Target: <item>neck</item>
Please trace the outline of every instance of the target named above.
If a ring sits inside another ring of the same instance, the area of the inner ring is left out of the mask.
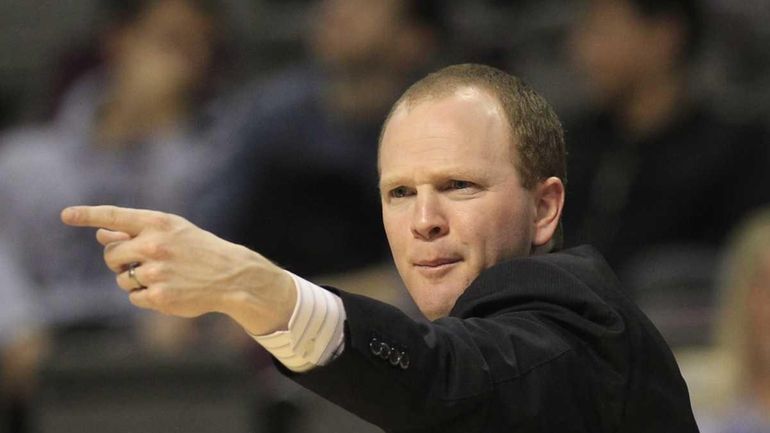
[[[686,102],[686,94],[683,73],[679,72],[673,73],[665,72],[639,83],[632,91],[625,104],[621,107],[618,120],[627,133],[636,138],[645,138],[662,129],[686,107],[682,107]]]

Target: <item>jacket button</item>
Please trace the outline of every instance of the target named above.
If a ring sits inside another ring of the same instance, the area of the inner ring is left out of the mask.
[[[400,368],[404,370],[408,369],[409,365],[410,365],[410,361],[409,357],[407,353],[402,353],[399,360],[398,364]]]
[[[384,342],[380,342],[379,349],[380,347],[380,353],[378,354],[382,359],[387,360],[391,353],[391,349],[389,345],[388,344]]]
[[[376,356],[378,356],[381,354],[382,350],[379,340],[375,337],[373,337],[369,343],[370,352]]]
[[[398,365],[404,353],[394,349],[395,350],[392,350],[388,359],[391,365],[395,366]]]

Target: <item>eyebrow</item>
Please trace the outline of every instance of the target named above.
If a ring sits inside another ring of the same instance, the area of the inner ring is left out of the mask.
[[[484,171],[460,165],[452,165],[450,166],[440,167],[425,174],[421,177],[421,181],[434,182],[438,180],[456,179],[461,180],[479,180],[486,177]],[[379,187],[381,189],[412,183],[413,176],[407,176],[399,174],[395,174],[380,178]]]

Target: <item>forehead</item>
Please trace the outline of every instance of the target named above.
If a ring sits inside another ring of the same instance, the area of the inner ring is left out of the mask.
[[[514,159],[510,130],[503,110],[496,98],[486,91],[473,87],[462,87],[447,95],[436,98],[425,98],[409,103],[402,103],[395,111],[385,127],[380,148],[380,162],[381,176],[386,177],[388,171],[419,167],[426,168],[442,165],[453,165],[470,166],[482,164],[490,165],[490,169],[502,164],[506,169],[512,167]]]

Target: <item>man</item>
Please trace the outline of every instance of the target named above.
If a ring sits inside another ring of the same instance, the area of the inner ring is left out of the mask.
[[[770,148],[763,126],[733,115],[731,120],[716,113],[717,104],[704,104],[703,91],[694,91],[694,67],[704,31],[701,0],[585,0],[585,14],[576,23],[573,34],[575,66],[585,72],[595,104],[565,129],[570,147],[568,204],[564,213],[565,241],[576,246],[587,241],[604,255],[627,289],[673,347],[685,347],[709,343],[714,313],[719,253],[729,231],[747,212],[770,201],[770,189],[757,186],[770,183],[766,168],[770,163]]]
[[[306,387],[390,432],[551,432],[696,432],[688,396],[672,355],[656,331],[622,293],[604,261],[589,247],[551,254],[564,200],[565,154],[561,124],[545,101],[520,81],[494,68],[461,64],[433,73],[410,88],[396,103],[382,129],[379,166],[383,220],[396,265],[418,307],[432,322],[414,322],[394,307],[334,289],[324,290],[284,271],[253,251],[224,241],[176,216],[149,211],[104,207],[65,208],[61,218],[69,225],[100,227],[96,237],[105,247],[105,260],[134,305],[188,318],[213,311],[228,314],[275,355],[283,372]]]
[[[761,126],[721,118],[693,90],[693,62],[703,41],[702,0],[586,0],[584,14],[576,23],[573,33],[573,61],[584,72],[590,86],[595,110],[588,110],[567,130],[570,147],[570,201],[565,212],[565,237],[568,243],[589,242],[601,251],[630,288],[641,291],[650,287],[652,271],[644,265],[669,252],[682,251],[717,250],[731,228],[748,211],[770,201],[769,189],[756,187],[767,183],[768,147]],[[664,286],[667,291],[682,280]],[[688,270],[679,268],[677,279]],[[709,269],[705,262],[700,269]]]
[[[140,342],[165,350],[180,347],[184,338],[164,339],[157,336],[172,333],[192,340],[192,328],[174,319],[138,315],[119,293],[104,289],[114,284],[107,274],[97,272],[99,252],[89,247],[89,233],[51,231],[59,210],[68,203],[104,201],[174,211],[190,208],[197,186],[205,182],[217,151],[202,139],[205,102],[200,98],[212,77],[220,24],[218,12],[205,0],[127,0],[99,2],[99,15],[105,17],[105,27],[94,40],[104,61],[80,75],[67,89],[52,121],[36,125],[26,125],[0,134],[0,274],[0,388],[7,399],[0,397],[0,413],[9,403],[13,408],[12,431],[25,431],[36,387],[38,368],[44,363],[51,348],[85,332],[127,333],[135,329],[153,329],[154,333],[139,333]],[[56,251],[66,248],[69,254],[63,255]],[[160,326],[169,332],[156,332]]]

